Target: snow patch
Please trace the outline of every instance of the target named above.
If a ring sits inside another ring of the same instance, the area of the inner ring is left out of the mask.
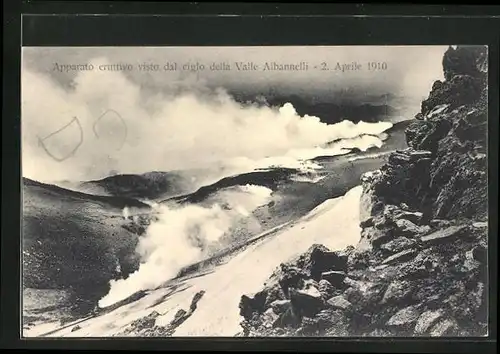
[[[71,333],[71,328],[65,328],[49,335],[53,337],[67,336],[76,337],[102,337],[113,336],[122,331],[133,321],[148,315],[154,310],[162,314],[156,321],[156,325],[167,325],[179,309],[188,310],[194,295],[199,291],[204,290],[204,294],[192,316],[179,326],[173,336],[233,336],[241,331],[240,325],[239,304],[242,295],[258,292],[279,264],[290,260],[303,253],[314,244],[323,244],[332,250],[338,250],[357,243],[360,239],[359,212],[362,187],[357,186],[341,197],[326,201],[296,223],[279,230],[276,234],[261,240],[250,246],[213,272],[199,277],[194,277],[179,284],[183,288],[172,294],[161,303],[162,298],[173,291],[165,288],[152,291],[145,297],[131,304],[123,306],[109,313],[79,323],[80,330]]]

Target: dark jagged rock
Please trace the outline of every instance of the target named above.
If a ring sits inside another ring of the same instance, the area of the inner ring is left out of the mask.
[[[453,336],[457,334],[458,330],[458,323],[453,319],[444,319],[435,325],[432,329],[430,333],[431,336],[435,337],[440,336],[438,337],[445,336]]]
[[[274,311],[275,313],[280,315],[288,311],[291,307],[291,301],[289,300],[276,300],[270,304],[270,306]]]
[[[409,125],[406,130],[406,139],[409,146],[415,149],[420,149],[436,153],[438,146],[437,147],[438,142],[448,134],[452,126],[452,123],[445,119],[440,119],[442,120],[416,121]]]
[[[301,317],[304,316],[310,317],[316,315],[324,306],[324,302],[318,289],[314,288],[311,288],[307,290],[297,290],[292,288],[290,292],[290,298],[292,307],[294,308]]]
[[[487,131],[487,112],[481,109],[473,108],[464,113],[464,118],[454,121],[453,127],[454,133],[458,139],[462,142],[466,142],[468,141],[477,143],[482,145],[486,145]]]
[[[365,228],[374,226],[374,221],[372,217],[369,218],[365,220],[360,222],[360,227],[364,229]]]
[[[443,315],[443,311],[441,310],[428,310],[420,315],[415,326],[415,333],[419,335],[427,334],[429,330],[437,321],[441,319]]]
[[[407,129],[406,133],[408,145],[416,149],[427,149],[435,153],[429,172],[429,185],[418,193],[419,200],[425,197],[426,202],[424,206],[431,209],[434,216],[441,218],[472,217],[487,218],[487,205],[484,201],[487,196],[486,164],[487,114],[487,63],[486,48],[461,46],[456,49],[450,48],[445,56],[455,59],[444,59],[446,78],[444,82],[434,85],[428,100],[424,101],[423,105],[435,111],[438,106],[448,103],[447,109],[430,116],[424,108],[422,112],[424,119],[415,121]]]
[[[354,281],[347,278],[350,282],[345,282],[350,286],[345,292],[346,297],[347,295],[347,300],[351,302],[358,309],[371,304],[375,304],[379,303],[382,299],[389,285],[384,282],[376,282],[371,279],[366,279],[358,281]]]
[[[192,302],[190,306],[190,311],[192,312],[196,310],[197,306],[197,304],[201,299],[205,293],[206,292],[202,290],[202,291],[197,292],[194,297],[193,296]]]
[[[272,284],[271,286],[267,286],[265,289],[266,293],[267,293],[266,297],[265,304],[266,307],[270,305],[272,303],[279,300],[283,300],[286,299],[285,294],[283,290],[280,286],[279,284]]]
[[[421,240],[424,243],[432,243],[434,244],[444,242],[450,242],[450,238],[451,239],[458,237],[462,235],[467,235],[463,232],[468,229],[464,224],[460,226],[451,226],[445,229],[440,230],[428,235],[422,237]]]
[[[392,240],[380,246],[380,249],[387,252],[387,253],[394,254],[415,246],[417,242],[416,240],[407,238],[408,237],[399,237],[397,238]]]
[[[396,327],[404,326],[408,326],[416,322],[420,314],[418,310],[414,306],[410,306],[402,309],[392,316],[387,323],[388,326],[398,326]]]
[[[415,195],[427,188],[430,180],[430,176],[429,172],[431,164],[431,159],[428,159],[428,150],[416,150],[408,147],[408,149],[391,154],[388,163],[382,167],[378,173],[371,174],[369,178],[363,177],[364,184],[366,192],[366,198],[372,199],[370,195],[376,195],[381,205],[397,205],[404,203],[414,210],[418,210],[421,203],[415,199]],[[378,203],[374,200],[369,200],[365,204],[372,204],[375,208]],[[378,214],[376,210],[370,210],[369,213],[373,215]],[[395,158],[390,158],[393,156],[398,156]],[[406,156],[404,159],[400,156]]]
[[[332,337],[348,337],[350,332],[349,327],[349,322],[348,318],[343,311],[332,309],[327,309],[320,312],[316,317],[319,325],[321,329],[321,334]]]
[[[144,317],[132,322],[126,330],[126,333],[130,334],[135,333],[140,333],[155,326],[156,320],[160,315],[157,311],[153,311],[148,315]]]
[[[404,220],[407,220],[417,225],[420,225],[422,221],[423,217],[423,213],[418,211],[412,212],[407,211],[403,211],[397,216],[400,218]]]
[[[407,300],[407,298],[411,296],[414,291],[414,287],[413,283],[407,280],[394,280],[388,287],[381,301],[381,304],[388,304],[396,302],[402,302]]]
[[[487,248],[482,245],[477,245],[472,251],[472,255],[474,259],[475,260],[482,263],[486,264],[487,262],[488,253]]]
[[[146,227],[139,225],[135,223],[131,222],[132,223],[125,224],[121,226],[121,227],[130,232],[138,235],[141,236],[146,232]]]
[[[266,328],[273,328],[279,323],[278,321],[280,317],[279,315],[274,312],[273,308],[268,308],[263,314],[262,322]]]
[[[329,299],[327,302],[328,305],[334,308],[344,310],[342,311],[347,311],[351,309],[352,305],[352,304],[341,295],[339,295]]]
[[[319,280],[323,272],[330,270],[345,270],[347,267],[347,256],[332,252],[322,245],[313,245],[302,257],[299,263],[304,262],[303,268],[310,277],[314,279]]]
[[[326,280],[335,287],[341,287],[346,276],[346,273],[341,271],[328,271],[330,272],[325,272],[321,274],[322,279]]]
[[[307,277],[306,273],[301,269],[297,267],[289,267],[285,266],[281,268],[281,277],[278,281],[285,295],[288,296],[290,288],[300,288],[304,285],[304,281]]]
[[[410,259],[416,255],[418,251],[414,249],[410,249],[408,250],[402,251],[387,258],[382,261],[381,264],[390,264],[399,262],[404,261]]]
[[[445,228],[451,226],[451,222],[447,220],[438,219],[434,219],[430,221],[429,224],[431,227],[439,229],[440,228]]]
[[[248,318],[252,316],[254,312],[263,313],[265,309],[265,305],[266,299],[267,294],[262,291],[256,294],[252,297],[244,295],[242,296],[239,307],[240,307],[240,315],[246,318]]]
[[[170,325],[173,326],[178,326],[182,323],[187,319],[186,316],[188,312],[187,311],[183,309],[179,309],[175,315],[173,320],[171,321]]]
[[[203,290],[196,293],[193,297],[189,310],[179,309],[172,320],[165,326],[156,325],[157,318],[161,315],[156,311],[154,311],[148,315],[133,322],[124,330],[123,334],[130,336],[153,337],[167,337],[172,335],[178,327],[190,317],[196,309],[198,303],[205,293]]]
[[[482,90],[482,84],[481,79],[468,75],[457,75],[437,86],[432,90],[428,98],[422,102],[422,113],[424,116],[430,112],[436,106],[444,104],[448,104],[451,110],[463,104],[470,104],[476,102],[480,97]]]
[[[404,219],[400,219],[395,222],[396,225],[395,232],[400,235],[406,237],[415,237],[415,236],[424,234],[430,231],[430,227],[428,226],[418,226],[416,225],[411,221]]]
[[[485,76],[487,69],[487,47],[475,46],[458,46],[454,48],[450,46],[443,56],[443,60],[442,62],[444,74],[446,80],[450,80],[457,75],[468,75],[474,77],[481,77]]]
[[[331,297],[335,291],[335,287],[327,280],[325,279],[321,279],[323,280],[320,280],[318,285],[318,289],[322,295],[323,299],[327,299]]]

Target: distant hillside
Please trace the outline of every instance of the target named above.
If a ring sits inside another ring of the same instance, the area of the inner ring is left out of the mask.
[[[383,96],[379,97],[379,103],[375,103],[372,98],[370,103],[366,103],[361,101],[343,102],[342,103],[323,101],[319,102],[296,95],[278,95],[274,96],[267,96],[261,100],[261,103],[271,106],[281,106],[287,103],[291,103],[294,107],[299,115],[303,116],[307,115],[320,117],[321,122],[329,124],[337,123],[345,119],[355,122],[363,121],[368,122],[388,121],[390,117],[396,116],[400,114],[397,109],[387,103],[390,97]],[[243,93],[232,93],[233,97],[239,102],[255,102],[256,98]]]
[[[23,177],[23,186],[29,186],[36,187],[45,189],[50,195],[54,195],[58,193],[64,195],[69,198],[84,200],[88,200],[100,203],[104,203],[111,207],[123,209],[124,207],[147,208],[150,206],[135,199],[121,196],[122,197],[114,197],[95,195],[67,189],[52,184],[48,184],[29,179],[30,178]]]
[[[122,217],[123,208],[128,207],[131,214],[149,213],[150,206],[130,198],[96,196],[72,191],[52,185],[46,184],[23,178],[22,194],[23,204],[23,223],[22,230],[23,252],[23,287],[46,289],[70,289],[78,293],[81,300],[90,302],[103,295],[107,288],[109,280],[126,275],[135,270],[138,265],[134,250],[138,240],[138,229],[130,226],[135,223]],[[141,217],[139,222],[147,225],[147,218]]]
[[[163,200],[162,202],[172,201],[179,202],[198,203],[203,201],[211,195],[225,188],[236,186],[241,186],[249,184],[263,186],[275,190],[278,184],[287,180],[294,174],[298,173],[298,170],[289,168],[271,168],[265,170],[250,172],[224,178],[212,184],[200,188],[196,191],[187,195],[180,196]]]
[[[150,199],[165,198],[183,193],[186,189],[187,182],[184,177],[174,172],[162,172],[154,171],[143,174],[120,174],[108,177],[98,180],[84,182],[80,184],[79,189],[94,194],[103,194],[107,195],[143,199]]]

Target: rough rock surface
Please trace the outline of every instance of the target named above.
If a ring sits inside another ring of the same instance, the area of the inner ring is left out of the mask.
[[[361,239],[358,245],[342,251],[333,252],[318,244],[298,258],[282,265],[272,275],[262,291],[251,296],[243,295],[240,304],[242,336],[481,336],[487,334],[487,175],[486,141],[487,137],[486,48],[460,46],[455,49],[450,47],[443,57],[444,82],[436,81],[417,118],[406,130],[408,148],[394,153],[380,170],[365,174],[362,178],[363,191],[360,214]]]
[[[175,315],[173,320],[168,325],[164,326],[156,325],[156,319],[162,315],[156,311],[151,312],[150,314],[131,323],[123,332],[115,334],[115,336],[127,336],[150,337],[163,337],[172,336],[176,329],[178,327],[190,317],[196,309],[199,301],[205,293],[203,290],[194,295],[189,310],[180,309]]]
[[[408,145],[415,150],[427,150],[432,152],[433,156],[427,163],[427,170],[420,173],[421,177],[425,178],[422,186],[412,198],[420,204],[414,206],[426,210],[435,217],[443,219],[463,217],[486,221],[487,213],[487,148],[487,103],[486,48],[458,47],[455,51],[451,47],[445,54],[443,61],[445,75],[449,78],[443,83],[436,82],[428,98],[422,105],[421,120],[417,120],[408,127],[406,133]],[[448,104],[447,109],[429,117],[427,106],[434,107],[439,104]],[[467,98],[456,97],[454,93],[443,93],[443,85],[454,85],[456,91],[467,96]],[[390,192],[395,193],[393,188]]]

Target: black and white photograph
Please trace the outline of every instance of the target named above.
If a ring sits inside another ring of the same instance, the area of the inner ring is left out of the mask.
[[[448,45],[306,46],[22,47],[21,90],[21,262],[22,338],[105,337],[483,337],[488,335],[488,46],[452,44]]]

